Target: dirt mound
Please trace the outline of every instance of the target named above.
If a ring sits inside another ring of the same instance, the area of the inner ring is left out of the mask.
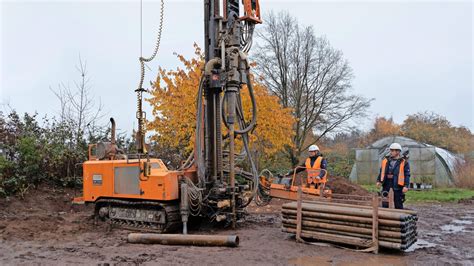
[[[340,194],[357,195],[366,196],[370,194],[368,191],[359,185],[352,183],[348,178],[340,176],[328,176],[327,186],[332,189],[332,192],[336,194]],[[299,185],[302,182],[306,182],[307,175],[306,172],[302,172],[298,174],[297,173],[295,181],[295,185]]]
[[[75,192],[71,189],[56,188],[44,185],[27,192],[24,198],[15,197],[3,198],[0,199],[0,240],[12,239],[31,240],[40,238],[49,235],[54,238],[62,237],[63,234],[68,233],[72,235],[80,233],[89,230],[93,224],[93,219],[90,217],[93,212],[84,210],[89,209],[83,206],[72,205],[72,200]]]
[[[36,188],[30,188],[24,196],[24,198],[20,198],[19,196],[15,196],[4,198],[0,198],[0,203],[4,207],[0,210],[0,214],[3,214],[13,212],[21,213],[26,211],[31,212],[53,211],[57,212],[66,211],[71,208],[71,202],[74,197],[74,189],[57,188],[49,185],[42,185]]]
[[[330,187],[333,193],[338,194],[359,195],[364,196],[369,195],[369,192],[364,188],[359,185],[352,183],[348,178],[337,176],[330,176],[328,179],[327,185]]]
[[[258,206],[253,202],[246,208],[247,212],[251,214],[275,214],[275,213],[279,214],[281,211],[281,206],[285,203],[291,202],[292,201],[288,200],[277,198],[272,198],[269,204],[268,204],[264,206]]]

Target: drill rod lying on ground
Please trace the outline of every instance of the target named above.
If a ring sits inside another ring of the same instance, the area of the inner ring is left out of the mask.
[[[237,247],[239,244],[239,237],[234,235],[193,235],[171,234],[164,234],[142,233],[130,233],[128,236],[128,243],[153,244],[176,245],[208,246],[216,246]]]

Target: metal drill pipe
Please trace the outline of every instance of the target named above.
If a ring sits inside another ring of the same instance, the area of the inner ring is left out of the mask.
[[[340,222],[343,223],[348,223],[361,224],[361,226],[366,225],[372,225],[372,222],[367,221],[367,217],[350,216],[346,216],[349,218],[340,218],[337,216],[333,216],[330,214],[324,213],[320,213],[303,212],[303,219],[314,220],[324,220],[333,221],[336,223]],[[384,223],[378,223],[382,226],[391,227],[401,229],[410,226],[416,225],[416,221],[409,219],[405,221],[392,220],[380,219]],[[297,216],[297,212],[295,211],[293,212],[286,212],[281,214],[283,218],[287,217],[291,217],[293,218]]]
[[[322,223],[309,221],[304,221],[303,219],[302,224],[304,228],[314,228],[315,230],[322,229],[327,229],[344,232],[348,232],[361,234],[368,235],[372,235],[372,229],[368,228],[353,227],[353,226],[338,225],[326,223]],[[382,236],[394,238],[401,238],[405,236],[399,232],[390,231],[386,230],[379,230],[379,235]],[[297,225],[297,221],[295,220],[284,219],[282,224]],[[408,233],[404,235],[409,235]]]
[[[347,244],[362,247],[369,247],[371,244],[371,240],[358,237],[344,236],[339,235],[335,234],[325,233],[320,233],[303,230],[300,235],[305,238],[324,241],[341,244]],[[379,246],[392,249],[402,250],[406,249],[413,244],[417,240],[412,240],[412,242],[408,244],[400,244],[392,242],[384,241],[379,241]],[[297,229],[284,228],[284,232],[295,234]]]
[[[354,232],[348,232],[330,229],[326,229],[309,227],[304,227],[303,229],[307,231],[313,232],[324,233],[329,233],[339,235],[341,235],[359,237],[367,239],[372,239],[373,236],[370,234],[365,234]],[[417,233],[413,232],[412,233],[406,234],[400,237],[383,236],[379,235],[379,239],[381,240],[399,243],[407,243],[412,239],[417,237]],[[291,228],[295,229],[294,225],[288,225],[284,228]]]
[[[386,248],[401,250],[405,250],[415,242],[411,242],[413,243],[403,245],[403,244],[389,242],[387,241],[379,241],[379,245]]]
[[[306,226],[310,227],[319,228],[334,227],[334,229],[343,231],[345,227],[346,228],[351,228],[345,231],[356,231],[362,233],[370,233],[368,232],[372,227],[367,225],[361,224],[353,224],[349,223],[343,224],[337,224],[327,220],[321,221],[310,220],[303,218],[302,222],[304,222]],[[403,235],[407,234],[416,233],[417,227],[415,226],[409,226],[411,227],[406,227],[402,229],[398,228],[390,227],[379,227],[380,230],[393,233],[394,235],[398,234]],[[286,218],[284,216],[282,222],[285,226],[289,224],[296,224],[296,217]],[[360,225],[368,226],[366,227],[361,227]],[[322,226],[317,225],[321,224]]]
[[[303,203],[302,206],[303,211],[307,211],[324,212],[337,214],[348,215],[352,215],[366,217],[372,218],[372,210],[367,208],[361,208],[356,205],[349,205],[352,207],[332,206],[333,205]],[[385,219],[400,220],[404,220],[408,219],[411,215],[402,213],[391,212],[390,210],[379,210],[379,218]],[[296,202],[292,202],[283,205],[282,208],[285,209],[296,210],[297,206]]]
[[[182,220],[182,226],[183,234],[186,235],[188,231],[187,230],[187,225],[189,212],[188,199],[188,188],[186,183],[184,181],[181,185],[181,195],[180,208],[180,212]]]
[[[316,229],[309,227],[304,227],[303,230],[308,232],[321,233],[325,233],[337,235],[344,236],[356,237],[364,239],[372,239],[372,236],[369,234],[365,234],[353,232],[347,232],[329,229],[322,229],[320,228]],[[417,235],[413,233],[399,238],[395,237],[383,236],[379,236],[379,239],[385,241],[396,243],[408,243],[413,240],[412,239],[416,238]],[[284,233],[287,228],[294,229],[295,229],[294,225],[289,226],[283,228]]]
[[[367,217],[337,214],[321,212],[303,211],[303,217],[309,217],[322,219],[326,219],[342,221],[354,222],[368,224],[372,224],[372,219]],[[379,219],[379,224],[386,226],[401,226],[407,223],[407,222],[385,219]],[[287,215],[290,216],[297,216],[297,210],[283,209],[282,212],[283,216]]]
[[[304,203],[315,204],[321,204],[333,206],[350,207],[354,207],[354,204],[341,203],[333,202],[329,201],[332,199],[318,198],[317,199],[311,200],[303,200]],[[413,210],[401,209],[389,209],[390,212],[395,213],[399,213],[411,215],[417,215],[417,212]],[[358,205],[355,207],[359,208],[368,209],[372,209],[372,206],[362,205]],[[388,209],[384,208],[386,209],[381,209],[381,211],[388,211]],[[323,201],[325,203],[317,202],[319,201]],[[331,196],[333,195],[332,193]]]
[[[417,240],[417,237],[415,236],[412,237],[403,239],[401,239],[385,238],[381,237],[380,240],[389,242],[394,243],[405,245],[409,244]]]
[[[236,221],[235,186],[235,138],[234,140],[235,134],[235,113],[236,95],[236,91],[230,90],[229,92],[225,92],[228,94],[228,116],[227,121],[229,125],[229,171],[230,169],[229,178],[231,194],[232,214],[232,228],[235,228],[236,224]]]
[[[355,207],[351,208],[345,208],[329,206],[317,205],[312,205],[310,206],[303,204],[303,211],[316,212],[322,212],[335,214],[346,215],[358,216],[368,218],[372,217],[371,210],[365,209],[360,209]],[[385,212],[380,211],[379,214],[379,218],[391,220],[402,221],[406,221],[412,219],[407,215],[400,215],[395,213]],[[296,208],[288,208],[287,206],[283,206],[283,210],[284,209],[296,210]]]
[[[346,236],[336,235],[337,234],[322,233],[314,232],[303,230],[302,229],[301,235],[302,237],[326,241],[328,242],[337,243],[347,244],[362,247],[370,247],[372,243],[371,244],[371,240],[362,238]],[[285,232],[289,233],[296,234],[296,229],[289,228],[285,228],[284,231]]]
[[[303,221],[320,222],[325,223],[329,223],[339,225],[344,225],[357,227],[366,228],[372,228],[372,224],[354,222],[325,219],[321,219],[309,217],[303,217]],[[415,225],[409,224],[410,225],[392,226],[387,226],[381,225],[378,227],[382,230],[387,230],[401,232],[407,231],[416,227]],[[297,216],[288,216],[284,215],[282,219],[297,220]]]
[[[342,220],[338,219],[324,218],[308,216],[303,214],[303,220],[314,221],[326,221],[330,223],[338,224],[343,225],[356,225],[360,227],[365,227],[367,228],[372,227],[372,223],[367,223],[366,221],[362,221]],[[401,222],[395,221],[396,224],[380,224],[379,222],[379,227],[384,228],[390,228],[390,230],[397,230],[395,231],[403,230],[414,227],[416,227],[416,223],[414,222]],[[282,218],[289,219],[296,219],[296,215],[283,215]]]
[[[239,237],[234,235],[192,235],[170,234],[137,233],[130,233],[127,239],[129,243],[142,244],[151,244],[174,245],[179,245],[202,246],[216,246],[237,247],[239,244]]]
[[[354,228],[359,228],[372,229],[371,225],[363,224],[340,223],[336,223],[326,220],[313,219],[309,219],[303,218],[303,221],[308,222],[326,223],[328,224],[341,225],[350,226]],[[417,227],[415,226],[410,226],[402,228],[390,227],[380,226],[379,229],[381,230],[395,232],[403,234],[407,234],[412,233],[417,231]],[[296,221],[296,217],[284,217],[285,220],[291,220]]]

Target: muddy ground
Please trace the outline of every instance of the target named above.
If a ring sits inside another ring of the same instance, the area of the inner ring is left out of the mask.
[[[74,264],[149,264],[172,265],[178,264],[191,265],[292,265],[418,265],[449,264],[474,265],[474,205],[472,201],[446,204],[420,204],[407,206],[419,212],[419,248],[411,252],[396,252],[383,249],[379,255],[361,253],[333,247],[315,246],[296,243],[294,238],[281,231],[281,220],[278,212],[283,201],[275,199],[269,207],[251,207],[247,219],[238,224],[238,229],[206,229],[203,234],[237,234],[240,238],[240,246],[236,248],[212,247],[193,247],[129,244],[125,240],[130,231],[109,227],[104,224],[94,226],[91,207],[71,206],[70,200],[73,195],[72,190],[54,190],[50,188],[41,188],[27,194],[23,201],[16,198],[0,199],[0,265],[35,264],[55,265]]]

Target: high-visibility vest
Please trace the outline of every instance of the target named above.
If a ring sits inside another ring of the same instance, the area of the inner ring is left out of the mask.
[[[307,158],[305,164],[306,169],[312,169],[317,170],[321,169],[322,156],[318,156],[313,165],[311,167],[311,158]]]
[[[319,182],[325,183],[326,181],[327,171],[323,176],[320,181],[316,181],[315,177],[319,177],[320,171],[314,171],[317,170],[321,170],[321,165],[323,158],[322,156],[318,156],[315,161],[313,165],[311,165],[311,158],[307,158],[305,163],[306,171],[308,175],[307,178],[307,182],[309,183],[316,182],[321,183]]]
[[[405,161],[403,158],[400,163],[399,169],[398,180],[398,185],[403,186],[404,186],[405,178],[404,169],[405,165]],[[388,162],[388,160],[389,159],[385,158],[382,160],[381,169],[381,175],[380,179],[382,183],[383,182],[385,177],[385,173]]]

